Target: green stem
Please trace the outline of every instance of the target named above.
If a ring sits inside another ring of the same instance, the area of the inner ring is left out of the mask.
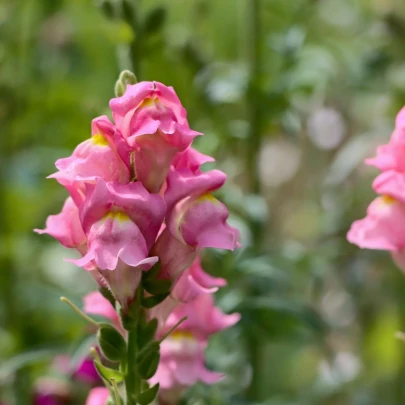
[[[250,181],[251,191],[256,194],[260,193],[260,185],[257,162],[257,156],[261,143],[262,117],[259,98],[261,55],[261,38],[260,15],[260,0],[247,0],[248,8],[247,13],[248,61],[250,65],[250,79],[247,97],[247,107],[249,123],[250,124],[247,160],[247,165]]]
[[[125,379],[126,392],[127,398],[127,405],[136,405],[136,397],[140,391],[140,385],[141,381],[138,374],[137,367],[136,359],[138,351],[138,329],[137,324],[134,329],[128,332],[128,352],[127,371]]]
[[[141,306],[141,301],[143,294],[143,289],[141,285],[139,285],[136,294],[135,299],[131,306],[130,312],[133,319],[130,330],[128,330],[127,349],[127,357],[125,367],[126,371],[125,382],[126,394],[127,400],[126,405],[137,405],[136,399],[141,391],[142,380],[139,375],[138,371],[137,358],[139,351],[139,333],[140,327],[139,322],[141,311],[143,310]]]
[[[260,12],[260,0],[247,0],[247,27],[248,49],[248,61],[250,65],[250,79],[248,91],[246,99],[248,116],[250,127],[247,148],[247,160],[246,165],[249,178],[249,184],[251,193],[256,194],[261,194],[261,188],[258,170],[257,159],[261,147],[262,123],[263,119],[260,98],[261,63],[262,55]],[[258,336],[250,334],[248,337],[247,346],[249,357],[253,372],[251,383],[246,393],[249,400],[255,403],[260,397],[260,390],[261,386],[260,381],[261,370],[263,363],[263,354],[264,344],[263,339]],[[253,248],[255,252],[260,253],[263,238],[264,224],[253,218],[250,223],[250,227],[253,238]],[[250,287],[248,292],[251,296],[256,294],[255,288]]]

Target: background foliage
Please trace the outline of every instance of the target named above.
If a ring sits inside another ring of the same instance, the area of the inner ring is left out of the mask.
[[[236,253],[211,252],[204,259],[206,270],[227,279],[230,287],[218,294],[218,303],[226,310],[243,312],[241,324],[215,338],[209,347],[208,365],[229,374],[224,382],[214,387],[195,387],[188,392],[188,404],[351,405],[399,405],[405,402],[405,346],[394,338],[394,332],[405,328],[405,280],[385,253],[362,251],[346,242],[345,235],[352,221],[363,216],[373,193],[370,186],[375,171],[360,164],[365,157],[373,154],[375,146],[388,140],[396,113],[405,102],[405,11],[402,0],[115,0],[108,1],[78,0],[0,0],[0,398],[19,405],[30,404],[37,378],[52,374],[50,363],[55,353],[72,354],[87,347],[89,334],[83,322],[58,300],[64,294],[80,305],[81,296],[95,286],[86,273],[61,259],[69,254],[52,239],[32,233],[32,228],[43,227],[47,214],[58,212],[67,193],[53,181],[44,178],[54,171],[54,159],[69,155],[76,144],[90,136],[90,119],[107,112],[117,74],[123,68],[134,68],[141,80],[157,80],[174,87],[188,111],[191,127],[206,134],[196,142],[201,151],[216,156],[218,166],[230,175],[221,197],[230,207],[233,223],[241,229],[244,248]]]

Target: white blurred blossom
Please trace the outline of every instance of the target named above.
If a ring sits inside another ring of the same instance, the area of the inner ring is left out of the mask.
[[[284,139],[270,141],[263,146],[260,152],[258,164],[259,166],[260,179],[264,186],[271,187],[277,187],[291,180],[297,172],[300,164],[302,155],[299,147],[285,140]]]
[[[340,144],[344,137],[346,132],[346,126],[342,115],[336,109],[324,107],[314,111],[314,113],[309,117],[308,124],[308,136],[318,148],[327,150],[336,148]]]
[[[346,383],[352,380],[357,377],[361,370],[361,364],[359,358],[349,352],[343,351],[338,353],[334,359],[330,362],[323,361],[320,365],[320,369],[319,369],[321,380],[326,384],[332,386],[338,386],[342,384]]]

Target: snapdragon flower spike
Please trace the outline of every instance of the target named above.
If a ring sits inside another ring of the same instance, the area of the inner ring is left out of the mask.
[[[110,100],[110,106],[115,124],[134,151],[136,176],[150,192],[158,193],[163,184],[170,164],[177,153],[185,150],[196,136],[202,134],[190,129],[186,117],[186,112],[173,89],[158,82],[142,82],[134,85],[128,85],[124,96]]]
[[[212,295],[208,294],[202,294],[192,302],[180,305],[171,313],[164,327],[158,330],[158,337],[166,332],[185,316],[188,318],[177,327],[161,344],[161,360],[155,376],[149,381],[153,384],[159,381],[161,390],[160,395],[167,401],[175,403],[180,393],[187,387],[199,381],[209,384],[213,384],[221,379],[224,375],[209,370],[205,367],[204,354],[209,336],[233,325],[240,320],[240,314],[225,315],[219,308],[215,307]]]
[[[34,231],[40,234],[48,234],[56,239],[64,246],[68,248],[74,248],[84,254],[87,252],[87,238],[83,231],[79,216],[79,212],[71,197],[66,199],[60,214],[48,216],[46,223],[46,227],[44,230],[36,229]]]
[[[149,194],[140,182],[123,185],[118,183],[107,183],[100,178],[95,185],[86,184],[86,199],[81,207],[80,214],[84,231],[88,239],[88,252],[83,258],[71,261],[80,267],[94,262],[116,298],[125,310],[133,298],[141,277],[140,270],[144,271],[148,270],[158,261],[158,257],[148,257],[150,249],[157,235],[165,214],[166,206],[162,197],[158,195]]]
[[[110,397],[108,389],[104,387],[97,387],[92,389],[89,393],[88,397],[87,397],[85,405],[106,405],[109,398]]]
[[[403,107],[396,117],[396,124],[389,143],[385,145],[382,145],[377,148],[377,155],[373,158],[366,159],[366,164],[377,167],[380,171],[394,170],[405,174],[405,107]]]
[[[71,156],[57,160],[55,164],[59,171],[47,178],[54,178],[68,190],[79,207],[85,198],[85,183],[88,182],[94,183],[98,178],[103,178],[106,182],[114,181],[126,184],[129,181],[130,173],[128,166],[129,162],[124,162],[121,158],[118,152],[116,144],[121,145],[121,154],[126,155],[122,150],[122,144],[119,137],[123,138],[105,115],[92,120],[92,137],[78,145]]]

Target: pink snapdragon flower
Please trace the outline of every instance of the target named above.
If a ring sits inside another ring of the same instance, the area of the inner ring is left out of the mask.
[[[175,281],[181,274],[194,260],[201,249],[208,247],[233,250],[238,244],[239,232],[227,224],[228,211],[225,205],[213,197],[211,193],[221,187],[226,179],[226,175],[217,169],[209,172],[193,172],[188,169],[177,170],[171,169],[167,178],[167,188],[165,194],[168,211],[166,219],[167,227],[160,235],[155,245],[153,252],[160,257],[161,265],[161,277]]]
[[[92,125],[92,137],[78,145],[71,156],[57,160],[55,164],[59,171],[47,178],[54,178],[61,184],[66,187],[77,205],[80,206],[85,197],[85,182],[93,183],[99,178],[103,178],[106,182],[115,181],[125,184],[129,181],[130,173],[129,168],[121,158],[118,152],[116,144],[119,143],[119,133],[106,116],[102,116],[93,120]]]
[[[143,82],[133,85],[128,85],[124,96],[110,100],[110,107],[112,111],[115,124],[134,151],[135,169],[137,179],[151,192],[157,193],[163,184],[169,167],[176,153],[183,151],[188,147],[196,136],[201,134],[190,129],[186,117],[186,112],[173,89],[158,82]]]
[[[118,183],[107,183],[100,178],[95,185],[86,184],[86,199],[82,205],[80,215],[84,231],[88,239],[88,252],[83,258],[71,261],[79,266],[84,266],[94,262],[102,276],[106,281],[117,299],[126,310],[132,299],[141,277],[141,271],[149,270],[151,266],[158,261],[158,257],[147,257],[155,239],[164,217],[166,206],[161,196],[149,194],[140,182],[123,185]]]
[[[188,317],[171,335],[161,343],[161,359],[156,375],[149,381],[153,384],[159,381],[160,385],[160,394],[166,402],[175,403],[178,397],[185,388],[200,381],[210,385],[222,379],[222,374],[208,370],[205,365],[204,354],[209,336],[233,325],[240,320],[240,314],[225,315],[219,308],[215,307],[212,295],[203,293],[190,303],[179,305],[170,315],[164,327],[158,331],[158,336],[162,335],[179,321],[184,316]]]
[[[94,388],[90,391],[86,401],[85,405],[106,405],[109,398],[109,392],[107,388],[103,387],[98,387]]]

